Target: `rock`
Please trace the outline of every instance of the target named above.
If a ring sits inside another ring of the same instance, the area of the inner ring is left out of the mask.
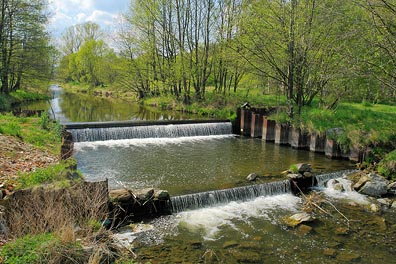
[[[392,205],[392,201],[388,198],[380,198],[382,199],[377,199],[377,201],[380,205],[385,207],[388,208]]]
[[[290,179],[300,179],[304,177],[300,174],[289,174],[286,176]]]
[[[385,218],[377,216],[375,216],[367,220],[367,224],[372,226],[375,227],[376,231],[381,232],[386,232],[387,228],[387,224]]]
[[[154,198],[154,189],[150,188],[145,189],[137,190],[135,194],[138,199],[143,200],[148,200],[152,198]]]
[[[303,175],[305,178],[309,178],[313,177],[313,174],[310,172],[304,172]]]
[[[357,180],[359,181],[355,183],[353,187],[356,191],[359,191],[365,184],[365,183],[369,181],[369,180],[368,176],[365,175],[359,178],[361,179]]]
[[[242,251],[244,252],[238,251],[232,251],[231,253],[238,263],[261,263],[262,261],[262,259],[259,253],[250,251]]]
[[[349,232],[349,228],[345,227],[338,227],[337,229],[336,227],[335,234],[340,235],[347,235]]]
[[[332,248],[325,248],[323,252],[324,255],[326,256],[335,257],[336,255],[336,250]]]
[[[392,205],[391,206],[392,209],[396,209],[396,201],[393,201]]]
[[[307,225],[301,224],[301,226],[300,224],[296,233],[301,236],[304,236],[311,232],[313,229],[313,228]]]
[[[340,252],[337,256],[336,259],[340,261],[349,263],[352,262],[356,261],[360,259],[360,255],[358,254],[353,252],[349,252],[343,251],[344,252]]]
[[[359,191],[360,193],[371,196],[376,197],[380,197],[388,192],[388,181],[382,177],[377,175],[373,173],[368,174],[369,181],[365,183],[361,189]]]
[[[345,191],[344,187],[342,183],[335,183],[333,186],[334,190],[341,192]]]
[[[375,213],[377,213],[381,211],[380,205],[379,207],[377,204],[371,204],[370,206],[370,210]]]
[[[251,181],[255,181],[257,179],[258,175],[255,173],[250,173],[246,178],[246,180]]]
[[[296,169],[297,167],[298,172],[303,174],[305,172],[311,172],[312,170],[312,168],[310,164],[304,163],[298,163],[300,164],[296,164]]]
[[[232,247],[236,247],[240,244],[236,241],[232,240],[228,241],[227,241],[223,244],[223,248],[225,249],[234,248]]]
[[[294,227],[302,223],[307,222],[311,222],[315,219],[311,215],[305,212],[301,212],[303,213],[298,213],[291,216],[285,219],[285,223],[290,226],[293,227]]]
[[[387,186],[388,192],[388,193],[396,195],[396,181],[392,183]]]
[[[166,190],[155,190],[154,194],[154,198],[157,198],[155,199],[166,201],[164,200],[169,200],[170,198],[169,192]]]
[[[133,198],[132,193],[130,190],[124,189],[117,189],[115,190],[111,190],[109,193],[110,199],[116,202],[128,202],[132,200]]]

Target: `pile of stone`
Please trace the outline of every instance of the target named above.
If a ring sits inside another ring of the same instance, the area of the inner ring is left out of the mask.
[[[287,177],[291,179],[311,178],[313,177],[312,168],[310,164],[305,163],[301,163],[291,166],[294,168],[287,171]]]
[[[159,190],[150,188],[148,189],[135,190],[135,191],[126,188],[122,189],[111,190],[109,194],[111,205],[114,210],[120,208],[122,213],[122,217],[126,218],[141,217],[147,217],[155,215],[161,215],[169,213],[169,204],[170,196],[167,190]]]

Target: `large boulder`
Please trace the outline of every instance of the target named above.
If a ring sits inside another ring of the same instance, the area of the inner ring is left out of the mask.
[[[111,190],[109,193],[110,198],[112,201],[119,202],[128,202],[132,200],[133,199],[133,195],[131,191],[127,189],[118,189],[114,190]]]
[[[371,179],[366,175],[363,176],[359,178],[361,179],[357,180],[359,181],[355,183],[353,187],[354,189],[354,190],[358,191]]]
[[[310,164],[304,163],[298,163],[300,164],[296,164],[296,167],[299,173],[304,174],[304,172],[311,172],[312,170],[312,168]]]
[[[359,191],[360,193],[371,196],[376,197],[381,197],[381,196],[386,194],[388,190],[388,181],[382,177],[376,174],[372,173],[368,174],[369,181],[367,181]]]
[[[291,216],[285,219],[285,223],[290,226],[293,227],[294,227],[302,223],[311,222],[314,220],[313,216],[305,212],[301,212],[303,213],[298,213]]]
[[[251,181],[251,182],[256,180],[258,176],[256,173],[250,173],[246,178],[246,180]]]
[[[170,198],[169,192],[166,190],[155,190],[154,194],[154,198],[160,200],[169,200]]]
[[[390,194],[396,195],[396,181],[392,183],[390,183],[387,187],[389,195]]]

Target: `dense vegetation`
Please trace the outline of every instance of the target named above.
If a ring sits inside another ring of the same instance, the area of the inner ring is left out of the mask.
[[[0,6],[0,97],[20,89],[33,88],[39,88],[53,76],[54,59],[56,52],[54,47],[50,45],[50,37],[46,30],[46,23],[48,18],[46,12],[46,1],[42,0],[35,0],[31,1],[23,0],[2,0]]]
[[[302,107],[311,105],[315,99],[319,100],[321,107],[333,109],[342,100],[359,102],[365,100],[371,103],[395,103],[395,69],[396,57],[395,42],[396,4],[390,0],[360,1],[307,0],[277,1],[260,0],[256,1],[228,0],[216,1],[211,0],[197,1],[131,1],[130,8],[124,15],[117,34],[117,53],[104,43],[104,35],[96,24],[88,23],[74,26],[63,33],[63,55],[57,76],[66,82],[85,83],[91,86],[109,86],[113,89],[133,92],[139,99],[161,95],[170,95],[187,104],[206,99],[208,88],[213,88],[215,93],[227,95],[242,89],[260,87],[263,93],[284,96],[290,116],[302,112]]]

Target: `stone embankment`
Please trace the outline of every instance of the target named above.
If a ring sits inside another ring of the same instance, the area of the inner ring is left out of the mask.
[[[114,212],[119,220],[123,221],[128,218],[143,218],[151,216],[156,216],[165,214],[169,214],[169,205],[168,207],[170,196],[168,191],[149,188],[149,189],[136,190],[134,191],[130,189],[125,188],[121,189],[117,189],[109,191],[109,197],[111,206],[110,210]]]
[[[234,133],[254,138],[261,138],[266,141],[282,145],[288,145],[294,148],[300,149],[304,149],[319,153],[324,153],[327,157],[335,159],[348,159],[355,162],[361,162],[367,154],[366,150],[362,150],[357,146],[352,146],[346,149],[339,145],[335,139],[339,135],[343,133],[341,128],[330,129],[323,134],[313,133],[315,132],[309,133],[298,128],[292,126],[288,124],[278,123],[276,121],[268,119],[268,116],[273,113],[276,109],[257,109],[251,108],[247,109],[239,108],[237,111],[237,118],[234,127]]]

